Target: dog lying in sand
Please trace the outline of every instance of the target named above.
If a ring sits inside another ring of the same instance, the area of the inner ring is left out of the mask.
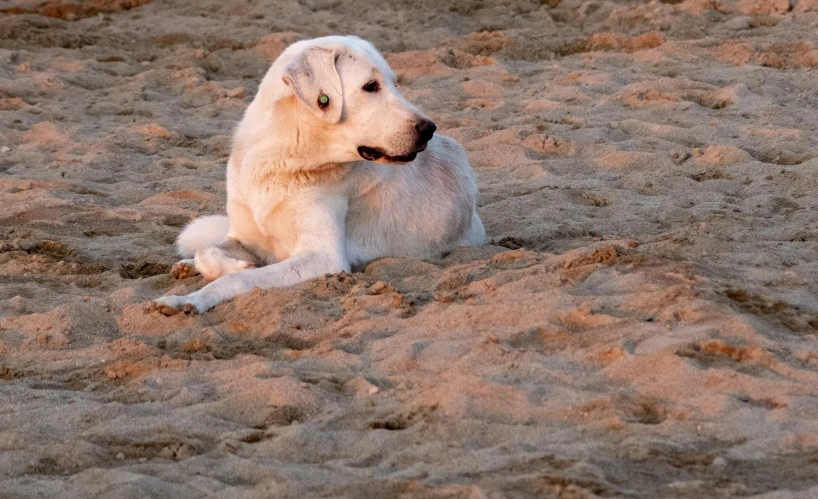
[[[464,150],[455,140],[435,134],[436,124],[403,97],[396,88],[396,75],[372,44],[354,36],[333,36],[297,42],[286,49],[269,69],[236,132],[227,168],[227,216],[206,216],[195,219],[179,235],[176,248],[185,259],[173,266],[176,276],[200,272],[210,283],[187,296],[163,296],[150,306],[164,314],[204,312],[219,303],[258,287],[286,287],[327,274],[349,272],[352,265],[387,256],[424,259],[439,258],[459,246],[482,245],[486,233],[476,210],[477,183]]]

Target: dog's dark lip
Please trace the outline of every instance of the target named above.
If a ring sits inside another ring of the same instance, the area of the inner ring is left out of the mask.
[[[376,148],[372,148],[364,146],[358,146],[357,150],[360,156],[364,159],[370,161],[375,161],[385,156],[382,150]]]
[[[408,155],[404,156],[391,157],[387,157],[385,158],[391,162],[405,163],[413,161],[416,157],[417,156],[417,152],[413,152]]]
[[[418,153],[427,149],[427,143],[425,143],[415,151],[407,155],[399,156],[390,156],[385,154],[381,149],[364,146],[359,146],[357,150],[360,156],[365,160],[372,161],[383,160],[390,163],[405,163],[413,161],[416,157]]]

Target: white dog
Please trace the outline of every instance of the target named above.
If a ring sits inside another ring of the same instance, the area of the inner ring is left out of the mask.
[[[333,36],[294,43],[270,67],[236,132],[227,170],[227,216],[204,216],[191,222],[177,240],[178,252],[185,258],[175,266],[176,275],[199,271],[211,283],[187,296],[163,296],[151,307],[165,314],[203,312],[217,304],[258,287],[286,287],[330,273],[349,272],[352,265],[387,256],[427,259],[440,257],[460,245],[482,245],[486,233],[476,210],[477,182],[463,149],[455,140],[434,134],[437,126],[397,91],[395,74],[371,43],[352,36]]]

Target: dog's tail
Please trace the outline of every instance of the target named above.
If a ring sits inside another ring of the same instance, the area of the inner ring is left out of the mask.
[[[229,230],[229,220],[227,216],[221,215],[215,215],[200,217],[195,219],[185,227],[178,237],[176,243],[178,254],[185,258],[192,258],[196,251],[210,245],[216,244],[226,240]]]

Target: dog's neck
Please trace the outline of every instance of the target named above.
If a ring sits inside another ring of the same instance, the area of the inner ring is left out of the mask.
[[[231,161],[237,162],[239,166],[252,165],[254,171],[250,173],[255,178],[296,178],[306,181],[319,181],[323,179],[335,179],[347,173],[353,163],[328,162],[323,159],[330,144],[323,143],[318,138],[324,134],[315,131],[326,125],[296,110],[298,105],[295,96],[289,95],[268,103],[263,100],[255,100],[248,108],[235,136]]]

